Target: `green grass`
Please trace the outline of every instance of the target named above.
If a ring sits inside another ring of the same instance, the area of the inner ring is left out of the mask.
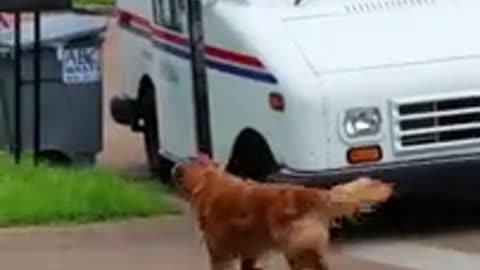
[[[9,156],[0,153],[0,227],[24,225],[33,225],[82,223],[103,221],[136,217],[146,217],[167,214],[176,214],[181,212],[180,207],[176,205],[163,187],[152,183],[148,184],[129,180],[112,171],[96,168],[73,169],[48,167],[45,165],[35,168],[28,159],[23,161],[21,165],[15,165]]]
[[[115,4],[115,0],[75,0],[72,2],[76,5],[101,5],[112,6]]]

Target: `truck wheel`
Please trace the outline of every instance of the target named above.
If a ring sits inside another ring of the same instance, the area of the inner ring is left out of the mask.
[[[147,84],[141,93],[141,96],[139,100],[140,115],[139,120],[143,122],[141,125],[144,139],[145,151],[150,173],[154,177],[159,177],[164,182],[169,182],[169,168],[170,162],[159,155],[158,150],[160,149],[158,129],[158,124],[156,112],[156,104],[155,100],[154,89],[151,84]]]
[[[226,169],[233,174],[245,178],[250,178],[262,182],[266,181],[268,175],[275,171],[277,167],[277,164],[267,143],[261,135],[255,131],[249,129],[242,132],[238,138],[233,149],[232,154]]]

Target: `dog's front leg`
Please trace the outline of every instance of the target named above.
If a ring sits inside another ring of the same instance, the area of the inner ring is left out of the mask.
[[[211,270],[233,270],[235,269],[234,264],[234,258],[230,256],[220,256],[217,254],[210,254],[210,265]]]
[[[242,258],[241,261],[241,265],[240,269],[243,270],[262,270],[262,268],[257,267],[256,264],[257,260],[256,259],[248,258]]]
[[[211,270],[233,270],[235,269],[234,264],[235,257],[228,253],[223,250],[215,248],[215,246],[211,244],[210,245],[207,240],[207,250],[208,250],[210,266]]]
[[[328,270],[329,268],[329,266],[324,254],[320,253],[317,253],[317,255],[314,259],[313,257],[312,265],[312,269],[319,270]]]
[[[329,266],[324,255],[321,250],[305,250],[301,251],[291,254],[285,254],[285,257],[291,270],[302,270],[306,269],[319,270],[329,270]]]
[[[303,268],[300,264],[298,260],[293,256],[289,254],[285,254],[285,258],[288,264],[290,270],[302,270]]]
[[[211,270],[234,270],[235,268],[233,262],[233,260],[212,260],[211,263]]]

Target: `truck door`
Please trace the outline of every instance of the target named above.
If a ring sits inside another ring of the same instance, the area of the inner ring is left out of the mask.
[[[157,87],[157,114],[159,121],[159,128],[161,150],[162,154],[173,155],[176,157],[185,157],[196,153],[195,125],[193,101],[191,68],[189,58],[188,30],[185,0],[153,0],[154,21],[153,40],[156,53],[154,54],[155,59]]]

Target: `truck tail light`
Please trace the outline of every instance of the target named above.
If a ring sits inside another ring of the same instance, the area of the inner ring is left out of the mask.
[[[283,96],[279,93],[275,92],[271,92],[269,95],[269,105],[272,110],[277,111],[284,111],[285,109],[285,102]]]
[[[380,146],[376,145],[372,146],[362,147],[353,148],[350,148],[347,153],[347,158],[349,163],[354,164],[365,163],[370,162],[374,162],[378,161],[382,159],[382,151]]]

